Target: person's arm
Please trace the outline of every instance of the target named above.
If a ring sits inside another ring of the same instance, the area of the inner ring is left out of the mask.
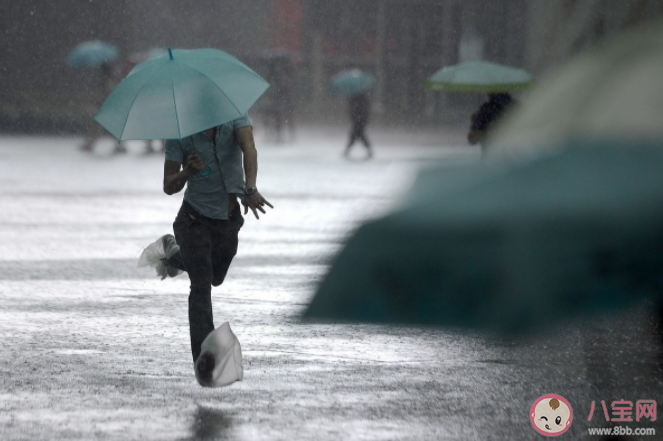
[[[256,187],[257,175],[258,168],[257,153],[251,127],[247,126],[236,129],[235,133],[243,154],[243,162],[245,177],[245,183],[246,187]],[[257,191],[254,194],[246,194],[242,202],[245,209],[243,214],[247,214],[249,207],[257,219],[259,219],[258,210],[263,213],[266,213],[263,207],[266,205],[272,208],[274,207]]]
[[[182,169],[182,165],[180,162],[165,160],[164,167],[164,171],[163,190],[166,194],[171,195],[181,191],[189,178],[190,177],[202,170],[204,163],[197,153],[194,153],[187,158],[187,166]]]

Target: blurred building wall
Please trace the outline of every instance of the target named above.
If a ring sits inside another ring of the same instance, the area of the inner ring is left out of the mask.
[[[615,34],[652,21],[663,20],[663,0],[528,0],[527,31],[527,47],[524,65],[535,73],[540,73],[553,66]]]
[[[216,47],[229,52],[261,72],[261,58],[268,50],[286,50],[294,57],[298,102],[312,107],[301,112],[325,118],[325,110],[339,104],[325,95],[325,86],[330,76],[343,68],[358,67],[374,73],[377,78],[375,94],[376,109],[385,114],[409,115],[415,118],[433,114],[440,108],[439,94],[425,94],[421,88],[426,78],[443,65],[457,62],[460,38],[471,30],[485,42],[485,56],[497,61],[517,63],[522,57],[525,25],[521,17],[525,0],[390,0],[247,0],[240,2],[225,0],[197,0],[193,3],[174,0],[61,0],[54,2],[25,0],[13,3],[3,2],[2,24],[10,43],[0,46],[4,66],[0,74],[0,122],[33,120],[33,126],[52,125],[54,129],[79,124],[89,118],[98,102],[96,70],[92,69],[72,69],[64,62],[69,51],[79,42],[98,39],[118,45],[124,59],[132,53],[170,46],[179,48]]]
[[[374,106],[378,112],[410,120],[434,116],[442,108],[440,94],[426,93],[422,88],[427,78],[442,66],[459,62],[461,40],[470,34],[481,42],[482,52],[478,57],[509,64],[520,64],[524,56],[526,28],[526,0],[492,0],[488,2],[477,0],[310,0],[306,2],[304,67],[309,73],[302,86],[306,95],[313,98],[306,103],[320,113],[333,104],[325,94],[325,86],[328,79],[342,69],[359,68],[375,74],[376,82],[374,93]],[[445,99],[445,105],[462,103],[464,97],[450,96]]]
[[[41,130],[49,132],[80,129],[93,113],[98,101],[97,72],[93,69],[73,69],[65,63],[67,53],[80,42],[97,38],[119,46],[124,60],[131,53],[170,46],[180,48],[213,47],[228,51],[264,75],[264,57],[279,51],[287,52],[294,62],[295,95],[299,106],[298,115],[321,120],[333,120],[344,117],[343,102],[326,96],[326,84],[332,75],[343,69],[357,67],[373,73],[377,80],[372,96],[377,116],[407,121],[436,120],[449,112],[461,114],[482,97],[466,94],[424,93],[422,86],[428,76],[443,66],[477,57],[527,68],[537,74],[612,34],[663,15],[663,0],[243,0],[198,0],[191,2],[176,0],[23,0],[19,2],[2,1],[0,5],[0,21],[4,38],[0,48],[0,130]],[[266,98],[255,107],[258,114],[265,105]]]
[[[240,2],[225,0],[197,0],[193,3],[174,0],[60,0],[51,2],[39,0],[23,0],[19,2],[2,1],[0,13],[4,42],[0,49],[0,130],[53,132],[81,130],[94,113],[99,101],[99,72],[95,69],[73,69],[66,64],[67,55],[78,43],[89,40],[101,40],[114,44],[120,49],[121,59],[117,65],[119,75],[126,74],[126,57],[135,52],[170,46],[180,48],[213,47],[223,49],[250,63],[257,59],[260,51],[269,44],[269,23],[273,0],[252,0]]]
[[[97,80],[84,71],[71,69],[65,63],[66,55],[80,41],[102,39],[122,47],[127,44],[128,18],[126,6],[130,2],[123,0],[115,0],[110,8],[108,2],[93,1],[61,0],[55,2],[26,0],[19,2],[2,1],[0,21],[4,39],[0,47],[0,125],[5,126],[28,124],[50,131],[57,129],[51,121],[55,120],[68,121],[80,113],[81,103],[85,102],[89,93],[97,86]]]

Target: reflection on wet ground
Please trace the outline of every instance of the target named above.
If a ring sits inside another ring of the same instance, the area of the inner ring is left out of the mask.
[[[191,437],[185,439],[189,441],[201,441],[229,439],[228,434],[231,424],[231,420],[221,410],[198,405],[193,415],[193,420],[191,426]]]
[[[229,321],[243,346],[245,381],[220,389],[201,389],[193,377],[186,310],[189,285],[186,275],[160,282],[149,270],[137,270],[134,263],[143,246],[170,230],[181,199],[161,195],[162,158],[90,157],[75,151],[75,140],[52,142],[30,139],[0,140],[0,171],[24,196],[0,193],[4,216],[0,231],[0,437],[1,440],[203,440],[210,439],[265,440],[527,440],[541,437],[532,430],[527,414],[536,397],[552,392],[569,399],[577,416],[565,439],[587,439],[587,428],[608,424],[598,419],[588,422],[591,401],[662,399],[660,334],[651,305],[642,305],[616,315],[572,322],[541,335],[510,341],[455,330],[408,327],[302,323],[299,317],[342,240],[361,220],[382,213],[410,179],[414,165],[430,159],[474,154],[468,150],[400,145],[379,149],[380,163],[346,164],[340,156],[341,150],[332,141],[303,135],[300,144],[261,149],[261,188],[276,208],[258,221],[248,219],[241,233],[239,253],[223,286],[213,291],[215,321]],[[48,171],[25,180],[20,165],[29,160],[32,168]],[[308,195],[305,203],[295,198],[269,198],[269,188],[279,189],[277,194]],[[639,423],[663,433],[662,417],[655,422]],[[43,197],[54,187],[72,197]],[[317,192],[331,195],[316,203]]]

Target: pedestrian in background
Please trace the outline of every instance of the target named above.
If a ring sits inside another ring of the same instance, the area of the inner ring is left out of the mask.
[[[117,82],[117,73],[115,64],[108,62],[99,65],[99,80],[98,87],[93,100],[92,105],[94,108],[94,113],[99,108],[106,98],[111,92]],[[91,118],[88,120],[88,126],[85,139],[82,145],[80,146],[80,150],[86,152],[92,152],[94,145],[105,133],[104,129]],[[126,153],[126,147],[123,142],[118,142],[115,147],[114,154]]]
[[[283,56],[270,60],[268,78],[273,86],[269,107],[270,119],[274,126],[275,134],[275,140],[278,144],[284,142],[286,130],[290,132],[290,141],[294,140],[294,135],[295,129],[294,122],[295,100],[294,92],[295,86],[294,69],[292,60],[287,56]]]
[[[483,103],[477,111],[471,115],[471,125],[467,136],[468,142],[472,145],[481,144],[482,150],[485,150],[485,140],[487,135],[496,122],[514,105],[515,101],[509,93],[489,93],[487,102]]]
[[[370,100],[367,92],[358,94],[350,95],[348,99],[348,105],[351,124],[351,129],[347,146],[344,152],[344,157],[349,157],[351,148],[357,140],[361,140],[367,152],[366,159],[370,159],[373,155],[371,145],[366,135],[365,130],[370,114]]]

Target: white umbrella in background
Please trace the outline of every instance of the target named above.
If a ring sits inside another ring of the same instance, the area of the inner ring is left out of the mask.
[[[453,92],[469,92],[498,93],[518,91],[529,88],[533,83],[532,75],[522,69],[485,61],[473,61],[455,65],[447,66],[437,71],[429,78],[424,86],[426,90]]]

